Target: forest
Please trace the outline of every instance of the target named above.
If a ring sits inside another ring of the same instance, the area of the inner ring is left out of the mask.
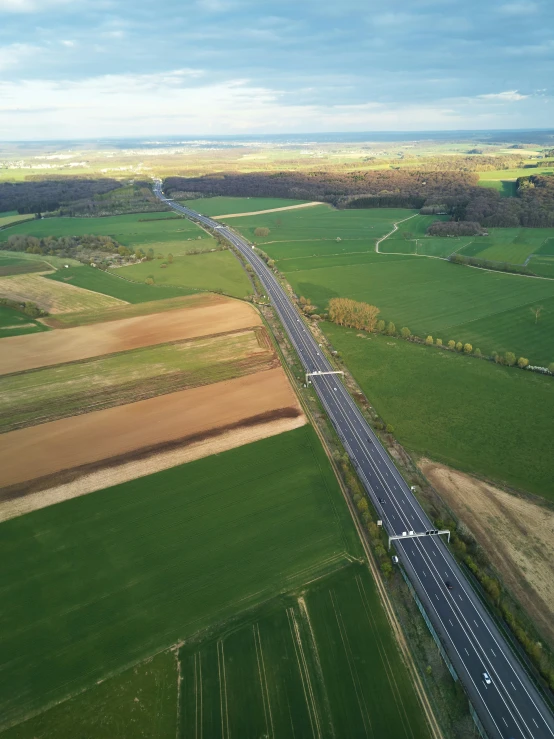
[[[88,198],[101,194],[107,193],[122,186],[116,179],[103,178],[93,179],[74,177],[65,177],[54,180],[39,178],[30,178],[23,182],[8,182],[0,183],[0,213],[10,211],[16,211],[21,214],[32,213],[41,213],[58,209],[62,203]]]
[[[403,170],[370,170],[363,172],[337,172],[319,171],[308,173],[268,173],[224,174],[189,178],[169,177],[164,181],[164,191],[174,198],[224,195],[248,197],[260,196],[324,201],[341,208],[371,208],[400,207],[421,209],[425,212],[442,212],[450,215],[454,221],[468,221],[487,227],[549,227],[554,226],[554,176],[536,174],[518,179],[516,197],[504,198],[494,189],[483,188],[478,185],[478,174],[469,172]]]

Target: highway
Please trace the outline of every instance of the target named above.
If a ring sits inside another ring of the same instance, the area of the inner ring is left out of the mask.
[[[407,538],[395,542],[397,554],[427,613],[490,739],[554,739],[554,718],[543,698],[514,654],[440,537],[431,535],[418,538]],[[401,536],[405,532],[422,532],[435,529],[340,380],[340,374],[312,375],[311,381],[339,436],[388,534]],[[161,182],[155,181],[154,193],[172,208],[195,221],[217,231],[240,252],[252,266],[264,288],[307,372],[331,372],[333,368],[309,330],[297,309],[265,263],[245,240],[227,227],[165,197],[161,189]],[[484,672],[490,676],[490,685],[483,677]]]

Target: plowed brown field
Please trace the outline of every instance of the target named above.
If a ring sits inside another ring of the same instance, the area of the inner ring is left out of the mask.
[[[214,437],[226,431],[286,417],[295,418],[302,416],[302,410],[283,370],[279,367],[249,376],[183,391],[23,429],[4,434],[0,451],[3,490],[0,500],[8,500],[82,476],[102,467],[125,462]]]
[[[466,474],[426,459],[421,459],[419,465],[424,473],[462,522],[466,524],[485,551],[507,585],[537,624],[545,637],[554,645],[554,511],[525,498],[516,496]]]
[[[212,304],[188,307],[154,314],[36,334],[17,336],[2,339],[2,352],[0,356],[0,375],[39,367],[54,365],[157,344],[219,333],[261,325],[261,320],[254,308],[246,303],[234,300],[219,299]]]

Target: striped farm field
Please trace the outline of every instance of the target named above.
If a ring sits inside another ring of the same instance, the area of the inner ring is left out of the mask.
[[[530,255],[548,253],[548,249],[553,249],[554,241],[554,228],[490,228],[487,236],[482,236],[467,240],[471,242],[458,252],[466,256],[477,256],[483,259],[514,264],[523,264]]]
[[[119,305],[121,301],[113,297],[97,293],[68,284],[60,284],[49,280],[40,274],[24,274],[0,277],[0,297],[4,297],[21,302],[31,301],[35,303],[42,309],[50,313],[69,313],[81,311],[96,311]]]
[[[0,550],[0,580],[5,606],[0,614],[0,627],[4,637],[0,645],[0,729],[21,721],[33,713],[95,684],[99,680],[197,633],[285,590],[293,589],[360,556],[360,544],[334,475],[313,428],[308,426],[36,511],[2,523]]]
[[[224,739],[230,736],[253,739],[263,736],[349,739],[353,737],[393,737],[397,739],[422,739],[428,736],[428,731],[412,685],[408,680],[367,568],[359,565],[352,565],[309,586],[299,597],[287,596],[247,615],[225,631],[203,642],[186,645],[181,651],[181,739],[196,736]]]

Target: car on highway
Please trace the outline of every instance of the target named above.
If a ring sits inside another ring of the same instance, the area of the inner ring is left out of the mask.
[[[380,504],[384,504],[385,502],[385,501],[382,497],[378,497],[378,501]]]
[[[445,583],[446,588],[450,590],[452,590],[454,586],[453,585],[449,580],[446,580]]]
[[[399,560],[397,556],[392,556],[392,560],[393,564],[398,564],[399,562]]]
[[[488,673],[487,672],[483,672],[482,675],[482,677],[486,685],[491,685],[492,681]]]

